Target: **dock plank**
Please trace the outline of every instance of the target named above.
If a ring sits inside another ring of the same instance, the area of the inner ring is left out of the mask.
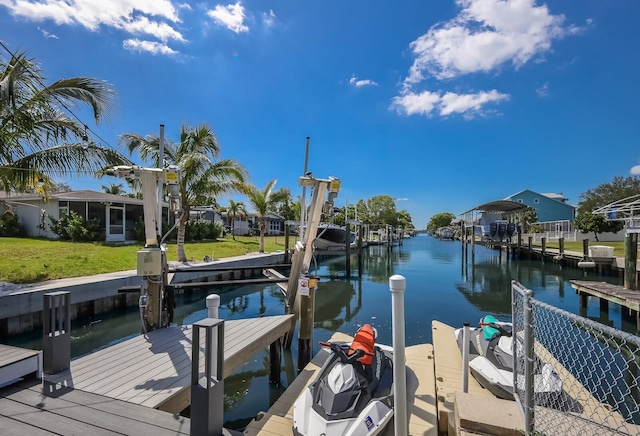
[[[638,312],[640,311],[640,292],[632,290],[626,289],[623,286],[615,285],[605,282],[587,281],[571,280],[570,283],[577,293],[584,293],[608,300]]]
[[[72,361],[70,369],[54,375],[47,375],[44,381],[56,387],[64,386],[102,395],[108,397],[167,411],[179,412],[188,406],[190,401],[191,361],[192,346],[191,342],[192,332],[191,326],[181,326],[156,330],[119,343]],[[288,330],[292,319],[292,315],[283,315],[240,320],[225,321],[224,368],[224,377],[228,376],[248,359],[280,337]],[[204,334],[201,338],[200,348],[204,348]],[[201,370],[204,370],[204,359],[201,359]]]
[[[6,432],[6,428],[2,427],[2,434],[52,434],[69,435],[73,434],[94,435],[147,435],[151,436],[188,435],[190,427],[189,419],[171,414],[68,388],[61,388],[44,396],[41,384],[34,381],[26,381],[0,390],[0,417],[15,429],[23,429],[22,433]]]
[[[434,351],[437,404],[437,408],[439,428],[440,433],[446,433],[448,429],[449,415],[454,413],[454,392],[462,390],[462,357],[454,335],[454,328],[438,321],[434,320],[432,323],[432,334]],[[485,389],[470,375],[468,379],[469,392],[483,396],[493,397],[492,393]]]

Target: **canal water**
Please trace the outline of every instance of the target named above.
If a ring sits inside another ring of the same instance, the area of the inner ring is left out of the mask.
[[[511,321],[511,281],[516,280],[535,292],[535,298],[564,310],[584,316],[628,332],[636,333],[635,322],[623,320],[619,306],[612,304],[608,313],[601,312],[596,301],[586,309],[579,309],[579,300],[570,284],[570,279],[605,281],[622,285],[622,278],[601,276],[594,272],[559,266],[555,263],[500,257],[498,251],[477,246],[473,263],[470,248],[465,256],[459,241],[442,240],[425,235],[403,240],[404,244],[389,251],[384,246],[375,246],[364,249],[362,274],[358,273],[356,255],[352,259],[352,273],[350,279],[345,276],[344,256],[337,256],[313,262],[311,273],[320,276],[316,297],[314,341],[314,355],[318,350],[317,341],[327,340],[336,331],[352,334],[364,323],[371,323],[378,330],[378,342],[391,344],[391,295],[388,285],[389,277],[398,273],[406,278],[405,306],[406,346],[431,342],[431,321],[437,320],[456,327],[468,322],[475,326],[482,316],[490,313],[500,320]],[[263,351],[225,380],[225,424],[228,428],[241,429],[260,411],[266,411],[295,378],[297,357],[294,340],[292,350],[284,353],[282,385],[277,387],[269,383],[269,361],[268,350]],[[178,324],[189,324],[207,317],[205,296],[215,292],[221,295],[220,317],[226,320],[285,314],[284,298],[278,285],[255,285],[251,286],[191,290],[179,296],[174,321]],[[140,322],[137,308],[132,308],[91,319],[79,320],[72,325],[72,359],[140,334]],[[40,338],[23,336],[10,339],[12,344],[35,348],[41,347]]]

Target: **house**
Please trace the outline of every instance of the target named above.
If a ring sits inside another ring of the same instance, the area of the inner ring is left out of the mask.
[[[28,236],[45,237],[54,239],[58,236],[51,231],[49,216],[58,219],[72,210],[85,219],[97,219],[105,235],[105,242],[118,242],[135,241],[135,223],[144,219],[143,206],[143,201],[139,199],[89,190],[80,190],[58,193],[52,193],[46,199],[37,193],[24,194],[8,193],[0,190],[0,214],[10,211],[17,215],[19,223],[25,228]],[[173,222],[173,213],[169,213],[168,204],[163,202],[163,223]]]
[[[573,221],[575,217],[576,206],[571,205],[566,202],[569,200],[560,193],[538,193],[527,189],[514,194],[505,198],[507,200],[523,204],[536,210],[538,222]]]

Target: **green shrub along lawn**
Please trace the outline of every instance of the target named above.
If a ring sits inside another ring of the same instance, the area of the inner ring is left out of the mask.
[[[0,237],[0,281],[23,284],[40,282],[54,279],[76,277],[119,271],[136,269],[137,251],[144,247],[140,244],[124,245],[84,242],[67,242],[43,239]],[[185,252],[190,261],[202,261],[206,255],[218,259],[259,251],[259,237],[255,236],[246,237],[236,236],[236,241],[230,238],[222,240],[185,243]],[[284,236],[267,236],[265,240],[265,252],[273,252],[284,249]],[[177,261],[177,245],[173,242],[167,244],[169,261]],[[296,240],[291,239],[290,244],[292,247]]]

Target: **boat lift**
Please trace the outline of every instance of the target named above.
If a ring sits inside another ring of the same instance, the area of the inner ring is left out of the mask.
[[[116,166],[105,171],[106,175],[129,179],[139,179],[142,185],[145,232],[145,247],[137,252],[137,275],[143,277],[139,300],[140,314],[142,326],[144,332],[168,326],[172,322],[175,303],[174,289],[168,287],[166,246],[162,243],[171,230],[162,238],[162,200],[161,196],[163,185],[167,186],[169,193],[169,210],[176,212],[181,211],[181,199],[179,191],[179,181],[180,177],[179,168],[173,164],[165,168],[150,168],[135,166]]]
[[[305,244],[297,240],[294,249],[289,277],[286,290],[287,314],[298,314],[298,307],[296,299],[298,294],[298,287],[301,280],[307,280],[310,265],[313,254],[313,241],[316,236],[321,217],[323,213],[327,216],[333,213],[334,200],[337,196],[340,189],[341,182],[338,178],[318,179],[309,173],[299,178],[299,185],[305,188],[309,186],[312,190],[312,195],[308,219],[304,233]],[[291,330],[286,340],[285,347],[289,348],[291,343],[294,326],[293,324]],[[325,202],[325,193],[328,197]]]

